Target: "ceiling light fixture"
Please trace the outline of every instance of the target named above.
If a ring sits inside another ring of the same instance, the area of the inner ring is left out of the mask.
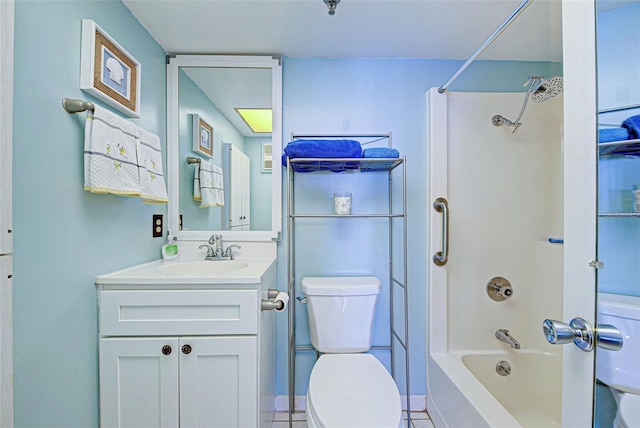
[[[328,14],[332,16],[335,15],[335,10],[340,0],[323,0],[329,9],[329,10]]]
[[[236,111],[254,133],[272,133],[272,109],[268,108],[235,108]]]

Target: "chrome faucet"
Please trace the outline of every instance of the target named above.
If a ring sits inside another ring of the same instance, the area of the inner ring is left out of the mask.
[[[521,347],[518,341],[513,337],[509,334],[509,330],[505,329],[497,329],[495,332],[495,337],[499,340],[506,343],[514,349],[520,349]]]
[[[219,234],[214,234],[208,239],[209,244],[204,244],[199,246],[198,249],[207,248],[207,254],[204,260],[234,260],[234,255],[231,250],[234,248],[240,249],[240,246],[235,244],[229,245],[223,252],[222,240],[222,236]]]

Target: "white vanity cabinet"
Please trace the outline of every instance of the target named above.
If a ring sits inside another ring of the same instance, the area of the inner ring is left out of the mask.
[[[209,337],[187,336],[160,338],[104,338],[100,340],[100,355],[101,427],[257,427],[257,336],[224,337]]]
[[[274,408],[275,352],[275,311],[260,311],[260,301],[267,298],[267,288],[275,288],[275,268],[270,268],[259,283],[228,284],[182,283],[173,285],[146,279],[141,283],[117,284],[101,283],[101,277],[97,278],[99,300],[100,422],[102,427],[260,427],[271,426]]]

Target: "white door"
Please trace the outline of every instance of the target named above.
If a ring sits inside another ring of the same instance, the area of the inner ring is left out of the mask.
[[[250,184],[251,170],[251,161],[249,157],[242,152],[242,199],[241,203],[242,207],[242,215],[241,222],[243,226],[242,230],[250,230],[250,225],[251,221],[250,214],[250,206],[251,188]]]
[[[237,336],[233,337],[184,337],[180,339],[180,428],[202,427],[215,428],[241,427],[252,428],[257,427],[257,336]]]
[[[179,351],[177,338],[115,338],[100,339],[100,427],[129,427],[133,428],[154,427],[177,427],[179,423],[179,391],[178,372]]]
[[[588,263],[596,258],[596,177],[597,173],[596,140],[595,24],[595,9],[593,0],[563,0],[562,6],[564,98],[564,288],[564,323],[579,317],[595,325],[596,270]],[[592,427],[594,367],[594,352],[585,352],[570,343],[563,346],[562,405],[562,427]],[[557,296],[548,296],[553,299]]]
[[[12,146],[13,98],[14,0],[0,1],[0,427],[10,427],[14,426],[13,415],[13,350],[12,327],[12,256],[13,248],[12,203]]]
[[[12,151],[13,87],[13,39],[14,17],[14,1],[0,1],[0,128],[0,255],[12,253],[13,249],[12,234]]]
[[[250,230],[250,216],[249,212],[250,206],[250,158],[236,147],[229,145],[230,167],[231,170],[229,183],[224,185],[229,187],[229,212],[230,230]]]

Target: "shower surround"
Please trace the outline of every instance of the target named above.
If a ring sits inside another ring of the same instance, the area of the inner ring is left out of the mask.
[[[521,125],[515,134],[512,128],[492,124],[491,118],[496,114],[512,115],[520,109],[523,93],[437,93],[436,88],[427,92],[428,155],[429,159],[429,202],[441,197],[449,201],[449,262],[443,266],[436,266],[431,260],[431,255],[442,249],[443,214],[429,209],[428,330],[427,355],[428,410],[437,426],[552,426],[560,423],[562,349],[548,344],[544,338],[541,326],[545,318],[562,319],[563,248],[561,243],[550,243],[563,237],[562,95],[543,103],[530,103],[522,116]],[[487,284],[493,277],[504,277],[512,284],[513,295],[502,301],[495,301],[487,294]],[[505,329],[520,343],[522,349],[514,349],[494,336],[497,329]],[[495,366],[505,360],[512,368],[506,376]],[[539,391],[544,391],[552,406],[539,399]]]

